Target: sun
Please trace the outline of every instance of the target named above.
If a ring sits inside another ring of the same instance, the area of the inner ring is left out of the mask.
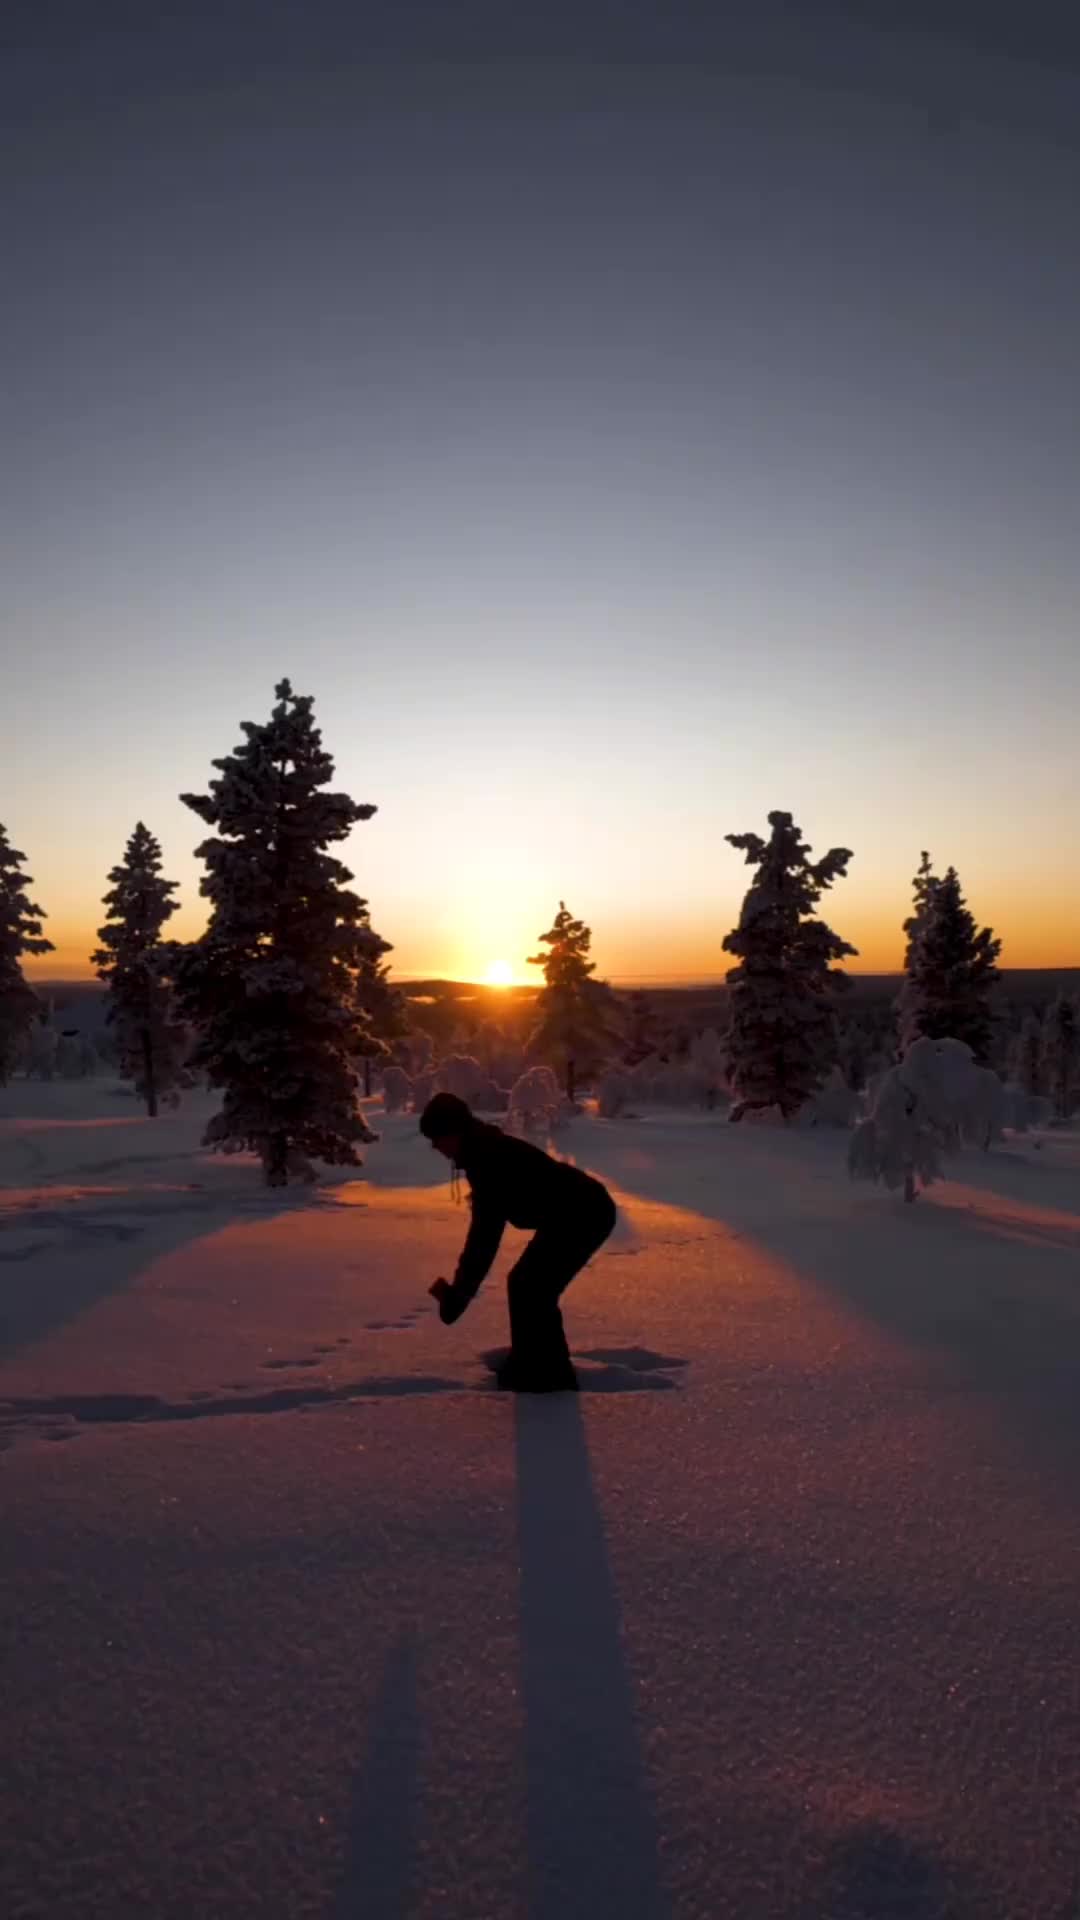
[[[491,963],[487,971],[486,984],[493,987],[504,988],[513,985],[513,969],[506,960],[496,960]]]

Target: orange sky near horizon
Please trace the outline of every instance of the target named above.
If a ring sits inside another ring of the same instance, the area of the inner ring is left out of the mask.
[[[1055,709],[1056,756],[1047,748],[1039,781],[1005,793],[991,777],[1005,745],[987,720],[952,737],[948,713],[925,723],[921,761],[901,734],[879,742],[872,730],[804,735],[792,714],[767,752],[751,715],[715,758],[712,721],[666,695],[667,730],[656,742],[627,706],[618,738],[570,736],[557,747],[546,724],[529,734],[524,718],[507,734],[461,733],[449,783],[435,747],[437,715],[426,715],[421,764],[414,768],[393,730],[366,739],[356,717],[362,706],[356,685],[336,686],[329,672],[315,676],[316,713],[336,764],[333,786],[377,807],[339,850],[380,934],[393,943],[390,965],[398,977],[484,980],[495,963],[506,962],[516,983],[539,977],[527,964],[562,900],[591,926],[598,976],[620,982],[722,980],[730,961],[722,947],[754,872],[724,835],[751,829],[766,838],[770,809],[791,811],[815,859],[837,845],[853,850],[848,872],[822,898],[820,915],[859,950],[852,973],[896,972],[921,849],[929,848],[936,872],[955,864],[971,911],[1002,938],[1002,964],[1015,969],[1080,966],[1080,810],[1075,803],[1071,710]],[[110,758],[111,777],[90,779],[62,738],[15,770],[5,827],[25,861],[56,952],[26,963],[30,979],[89,977],[107,879],[139,817],[161,841],[164,874],[177,883],[179,909],[168,930],[181,940],[197,937],[206,921],[197,848],[207,829],[178,794],[205,791],[213,757],[228,752],[240,732],[235,716],[266,717],[273,676],[247,673],[198,713],[145,711],[142,732]]]
[[[436,939],[422,929],[425,915],[405,902],[393,918],[373,910],[374,921],[396,945],[390,962],[397,978],[442,978],[483,983],[494,964],[507,962],[515,985],[539,981],[539,971],[527,965],[545,921],[542,898],[533,914],[489,912],[478,922],[465,901],[458,920],[450,881]],[[721,979],[732,961],[720,944],[737,914],[744,871],[740,857],[728,850],[733,870],[728,886],[711,911],[643,929],[624,908],[592,916],[593,950],[599,976],[619,982],[679,985]],[[980,924],[990,924],[1003,939],[1002,966],[1013,969],[1080,967],[1080,898],[1049,894],[1037,874],[1008,885],[968,890],[968,902]],[[903,956],[902,919],[909,910],[910,887],[901,879],[891,900],[858,887],[854,863],[848,883],[839,882],[822,906],[822,916],[860,950],[846,969],[856,975],[898,972]],[[59,912],[49,919],[45,929],[56,951],[24,962],[30,980],[75,980],[94,976],[88,956],[96,937],[89,921]],[[202,904],[188,897],[169,928],[179,938],[196,938],[206,920]],[[590,919],[588,900],[570,898],[571,909]]]

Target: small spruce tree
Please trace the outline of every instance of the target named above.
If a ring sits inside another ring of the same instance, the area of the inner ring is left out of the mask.
[[[1075,1098],[1080,1089],[1080,1011],[1075,1000],[1060,993],[1049,1007],[1043,1032],[1043,1056],[1044,1082],[1054,1103],[1055,1116],[1062,1121],[1068,1120],[1072,1112]]]
[[[244,742],[215,764],[219,774],[206,794],[180,796],[216,833],[196,850],[208,868],[200,888],[212,905],[206,934],[182,952],[177,975],[183,1009],[201,1033],[193,1060],[224,1093],[223,1109],[209,1124],[204,1143],[229,1152],[248,1148],[260,1154],[269,1186],[285,1185],[291,1175],[312,1178],[312,1157],[334,1165],[360,1165],[355,1143],[375,1138],[360,1114],[352,1060],[365,1032],[357,1007],[356,974],[369,949],[366,903],[346,888],[353,875],[328,849],[376,811],[343,793],[325,792],[335,769],[314,720],[310,696],[297,696],[283,679],[269,721],[243,724]]]
[[[995,965],[1002,944],[989,928],[978,929],[964,899],[956,869],[950,867],[941,879],[932,875],[926,853],[915,881],[916,911],[904,924],[908,935],[904,983],[898,999],[899,1037],[901,1054],[919,1037],[959,1039],[970,1046],[978,1064],[989,1062],[994,1031],[991,997],[1000,977]]]
[[[371,1071],[373,1062],[390,1060],[395,1042],[403,1039],[408,1029],[405,996],[390,980],[390,971],[383,958],[394,948],[368,925],[367,945],[358,962],[355,985],[355,1000],[360,1036],[357,1051],[363,1065],[363,1089],[366,1098],[371,1092]]]
[[[161,846],[140,820],[128,840],[123,861],[109,872],[111,885],[103,900],[108,915],[98,934],[101,945],[90,957],[107,989],[107,1023],[114,1035],[120,1075],[132,1080],[151,1117],[157,1117],[160,1101],[174,1102],[182,1076],[187,1035],[183,1023],[176,1016],[171,981],[174,944],[162,940],[162,928],[177,909],[176,884],[161,877]]]
[[[573,1102],[580,1077],[594,1073],[608,1059],[616,1044],[618,1025],[618,1002],[609,985],[594,980],[595,964],[589,957],[592,929],[571,915],[562,901],[552,927],[539,938],[548,951],[529,958],[528,964],[542,967],[545,984],[538,997],[539,1021],[528,1043],[531,1052],[562,1071],[567,1097]]]
[[[1029,1010],[1014,1038],[1010,1052],[1009,1071],[1012,1082],[1030,1096],[1039,1096],[1045,1092],[1044,1035],[1043,1022],[1035,1012]]]
[[[38,998],[26,981],[20,964],[23,954],[40,955],[54,950],[51,942],[42,935],[43,910],[32,902],[27,891],[34,881],[22,871],[26,855],[11,846],[4,828],[0,825],[0,1085],[5,1084],[13,1072],[41,1010]]]
[[[626,1010],[626,1033],[623,1055],[624,1063],[631,1068],[661,1051],[664,1040],[663,1030],[651,995],[647,992],[638,990],[629,995]]]
[[[768,842],[753,833],[726,836],[729,843],[745,852],[746,864],[758,869],[743,902],[738,926],[725,937],[723,948],[737,956],[739,964],[729,971],[728,1070],[733,1092],[732,1121],[740,1120],[747,1110],[777,1106],[787,1120],[822,1086],[836,1060],[835,996],[847,983],[845,974],[831,963],[857,951],[814,915],[821,894],[846,873],[852,852],[836,847],[815,863],[790,813],[774,811],[768,815],[771,832]]]
[[[866,1085],[870,1070],[871,1048],[865,1029],[857,1018],[845,1023],[837,1021],[837,1060],[846,1086],[851,1092],[860,1093]]]

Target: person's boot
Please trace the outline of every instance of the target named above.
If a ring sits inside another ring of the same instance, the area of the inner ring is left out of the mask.
[[[580,1390],[574,1366],[568,1355],[549,1364],[522,1361],[511,1352],[495,1371],[497,1387],[505,1391],[535,1393],[547,1393]]]

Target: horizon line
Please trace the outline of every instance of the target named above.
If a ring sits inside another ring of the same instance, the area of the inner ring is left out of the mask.
[[[392,983],[404,987],[415,985],[469,986],[493,995],[543,989],[542,981],[519,981],[500,986],[484,980],[446,974],[413,970],[394,975]],[[626,987],[669,989],[707,989],[727,986],[727,975],[687,974],[644,975],[617,974],[602,980],[614,989]],[[84,986],[106,988],[94,973],[42,973],[35,970],[27,983],[39,987]],[[1043,974],[1080,973],[1080,962],[1021,967],[999,967],[1002,976]],[[855,979],[898,980],[904,977],[904,968],[872,969],[842,969],[847,976]]]

